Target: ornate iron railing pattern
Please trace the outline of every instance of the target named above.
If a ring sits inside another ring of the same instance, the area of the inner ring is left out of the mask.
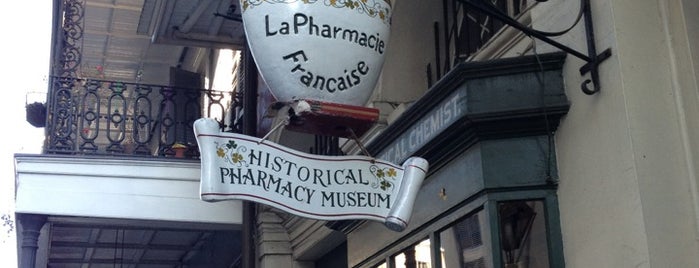
[[[63,33],[57,38],[61,38],[60,42],[61,46],[58,58],[56,61],[60,68],[54,68],[55,75],[67,77],[77,77],[77,73],[82,59],[82,41],[84,25],[84,5],[83,1],[77,0],[64,0],[62,15],[63,18],[61,28]]]
[[[242,97],[244,86],[234,81],[233,86],[237,90],[233,92],[181,88],[114,81],[84,79],[80,74],[85,10],[84,0],[63,0],[58,12],[62,18],[56,41],[58,45],[53,61],[47,99],[46,137],[44,145],[44,153],[53,154],[106,154],[113,155],[162,156],[176,155],[173,146],[178,142],[187,147],[186,156],[190,158],[199,157],[192,127],[193,121],[200,117],[211,117],[219,120],[222,130],[241,133],[242,129]]]
[[[194,121],[201,117],[215,118],[220,122],[221,128],[230,131],[235,130],[234,126],[224,123],[240,121],[239,116],[231,107],[236,107],[235,103],[240,103],[239,94],[232,92],[182,88],[114,81],[77,79],[72,77],[52,77],[49,98],[45,153],[54,154],[95,154],[153,156],[169,156],[177,154],[173,146],[177,143],[187,146],[185,156],[189,158],[198,158],[198,151],[192,127]]]
[[[58,151],[74,151],[76,146],[73,134],[75,129],[77,128],[74,115],[76,105],[72,90],[72,83],[62,82],[52,78],[49,84],[51,95],[47,100],[47,113],[51,116],[47,116],[45,151],[53,150]],[[56,35],[57,41],[60,46],[57,50],[51,69],[52,74],[63,77],[76,78],[82,58],[82,48],[84,5],[82,1],[76,0],[65,0],[61,6],[63,8],[60,12],[62,19],[59,31],[63,34]]]

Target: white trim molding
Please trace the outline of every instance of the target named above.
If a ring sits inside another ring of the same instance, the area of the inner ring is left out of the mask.
[[[28,213],[61,216],[69,216],[188,222],[228,224],[242,224],[242,207],[240,201],[229,201],[213,203],[205,202],[199,199],[200,169],[200,162],[169,160],[96,158],[69,156],[41,155],[15,155],[15,212],[20,213]]]

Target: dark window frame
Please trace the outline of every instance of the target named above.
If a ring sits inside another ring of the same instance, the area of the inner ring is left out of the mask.
[[[408,234],[397,243],[382,250],[376,254],[374,259],[359,267],[370,267],[374,268],[386,263],[388,268],[394,268],[394,257],[411,247],[415,246],[428,237],[430,241],[432,259],[431,268],[442,268],[441,254],[433,254],[440,251],[441,243],[439,237],[441,232],[449,228],[466,217],[474,215],[482,210],[486,213],[485,217],[488,230],[483,239],[490,239],[489,257],[493,267],[504,267],[500,238],[500,227],[498,209],[500,203],[514,201],[541,201],[544,205],[544,213],[548,256],[549,267],[565,267],[562,248],[562,238],[560,224],[560,218],[558,210],[558,200],[555,189],[512,189],[508,191],[486,191],[477,198],[466,200],[459,206],[443,214],[424,226],[419,231]]]

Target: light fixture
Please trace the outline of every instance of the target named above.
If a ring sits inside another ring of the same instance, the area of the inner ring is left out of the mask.
[[[505,202],[500,204],[498,210],[499,214],[500,234],[501,246],[504,253],[505,268],[518,267],[518,263],[522,254],[524,245],[528,238],[536,214],[532,208],[524,201],[516,201],[512,202]]]

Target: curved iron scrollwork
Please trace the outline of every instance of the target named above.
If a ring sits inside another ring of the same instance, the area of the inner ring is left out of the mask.
[[[75,150],[75,116],[76,103],[73,97],[73,85],[78,81],[74,78],[55,78],[51,80],[51,93],[50,104],[48,112],[49,118],[49,123],[47,127],[47,146],[49,151],[53,150],[60,151],[71,151]]]
[[[69,77],[52,77],[52,86],[49,97],[53,103],[51,112],[52,122],[47,128],[48,142],[46,148],[46,153],[127,155],[148,156],[168,156],[175,155],[173,148],[177,144],[185,145],[187,149],[185,155],[189,158],[198,158],[198,150],[193,132],[193,122],[200,117],[216,118],[223,129],[230,129],[235,127],[224,122],[235,122],[232,118],[240,114],[228,111],[236,108],[235,92],[230,92],[151,85],[101,80],[86,80]]]
[[[81,42],[83,35],[84,2],[76,0],[66,0],[64,6],[62,31],[63,29],[62,42],[62,50],[59,61],[61,65],[60,76],[67,77],[77,77],[77,73],[82,59],[82,51]]]
[[[136,96],[133,102],[133,113],[134,117],[132,129],[132,136],[134,144],[134,148],[133,153],[137,155],[150,155],[149,142],[155,134],[155,129],[156,125],[153,119],[154,118],[155,108],[152,100],[148,97],[153,93],[153,88],[148,86],[137,85],[135,89]]]
[[[66,0],[63,5],[62,14],[63,18],[61,27],[62,31],[61,40],[61,47],[54,62],[59,68],[54,69],[61,78],[52,78],[50,81],[50,89],[52,97],[47,104],[47,135],[45,143],[48,152],[52,150],[62,152],[76,150],[76,140],[78,134],[74,131],[78,127],[75,114],[77,107],[74,92],[75,85],[80,84],[80,82],[77,78],[77,73],[82,59],[81,42],[83,35],[83,31],[84,5],[82,1],[76,0]]]

